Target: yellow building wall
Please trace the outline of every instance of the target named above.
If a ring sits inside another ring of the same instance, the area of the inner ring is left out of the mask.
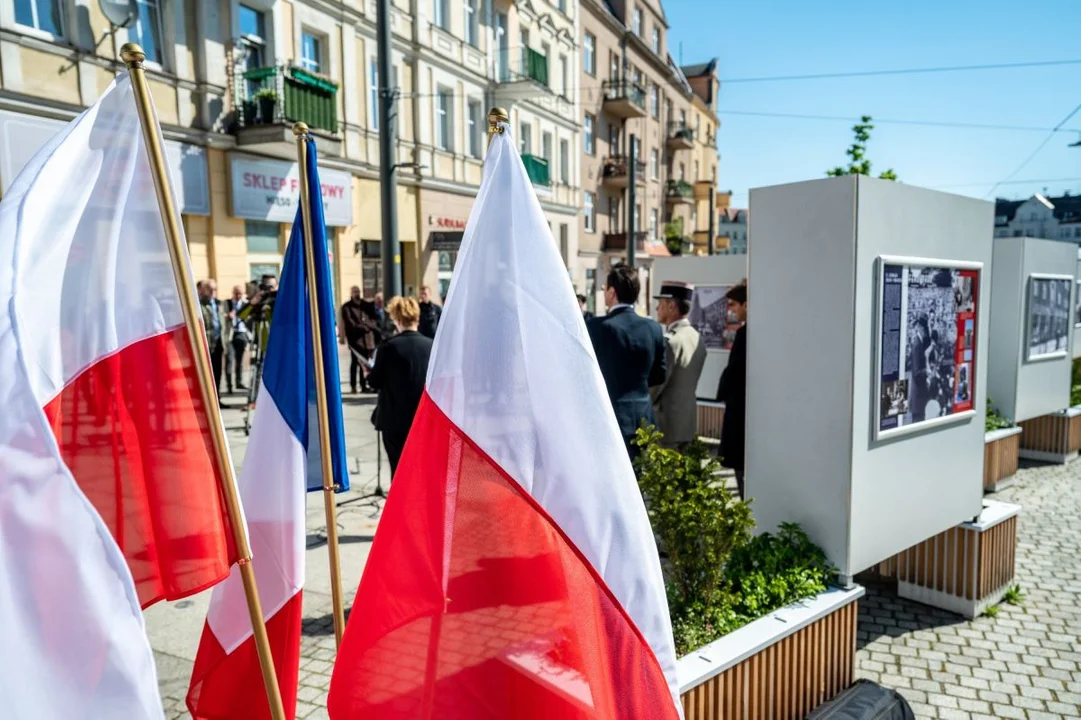
[[[22,82],[21,91],[28,94],[77,105],[81,103],[77,69],[68,58],[49,53],[40,52],[26,47],[19,47]]]
[[[159,121],[163,124],[170,124],[175,125],[179,124],[177,108],[178,108],[177,93],[175,88],[165,84],[151,80],[149,86]]]
[[[296,52],[293,28],[294,8],[292,2],[281,2],[281,11],[282,27],[287,28],[287,32],[283,33],[285,47],[279,52],[279,56],[290,58],[296,58],[298,54]]]
[[[209,228],[209,217],[183,215],[182,219],[191,261],[192,271],[196,281],[204,279],[212,276],[209,264],[209,245],[210,241]]]
[[[234,218],[230,214],[229,181],[227,155],[223,150],[208,149],[208,174],[210,190],[211,215],[207,219],[211,262],[207,270],[217,281],[221,298],[233,285],[243,284],[249,280],[249,274],[246,233],[243,219]]]

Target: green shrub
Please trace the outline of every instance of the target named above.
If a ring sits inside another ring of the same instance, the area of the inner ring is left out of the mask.
[[[262,101],[264,100],[278,102],[278,94],[276,90],[272,88],[262,88],[253,94],[252,99],[256,101]]]
[[[1072,362],[1071,387],[1071,392],[1070,405],[1073,406],[1081,405],[1081,358],[1075,358]]]
[[[990,432],[994,430],[1012,427],[1013,423],[1008,419],[1002,416],[993,408],[991,399],[989,397],[987,400],[985,426],[985,431]]]
[[[836,573],[821,549],[814,545],[796,524],[783,524],[777,532],[750,537],[754,523],[749,504],[731,495],[717,474],[720,465],[697,439],[681,452],[660,447],[661,434],[652,428],[639,429],[636,440],[642,450],[635,467],[659,547],[668,557],[665,565],[667,594],[677,652],[683,655],[788,604],[823,592]]]

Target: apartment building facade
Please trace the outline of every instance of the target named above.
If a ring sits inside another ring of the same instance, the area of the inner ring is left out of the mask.
[[[708,232],[708,216],[700,202],[703,189],[708,205],[708,187],[716,181],[716,64],[711,62],[694,70],[701,97],[667,51],[667,23],[660,0],[581,0],[581,27],[582,179],[583,205],[579,242],[582,275],[575,279],[593,306],[600,306],[602,280],[612,265],[625,259],[628,243],[634,242],[647,297],[652,258],[671,254],[671,250],[693,252],[695,239],[703,239],[698,224],[700,214]],[[636,186],[634,206],[630,207],[628,186],[633,172]],[[634,168],[629,161],[631,136],[638,143]],[[634,238],[627,234],[632,212],[635,226]]]
[[[1060,196],[1047,196],[1036,194],[1025,200],[995,199],[995,237],[1033,237],[1076,241],[1081,241],[1081,195],[1075,195],[1068,192]]]
[[[223,288],[279,269],[298,200],[289,179],[297,174],[291,124],[306,121],[316,136],[334,274],[339,297],[358,284],[369,296],[379,289],[381,221],[375,3],[363,0],[134,0],[129,26],[116,29],[101,13],[97,0],[14,0],[0,4],[0,160],[0,192],[5,191],[26,162],[64,123],[99,96],[122,68],[115,53],[123,42],[138,41],[147,52],[151,89],[167,143],[168,160],[197,277],[214,277]],[[509,34],[528,27],[534,72],[528,95],[509,103],[516,123],[531,123],[535,186],[569,262],[577,258],[578,165],[578,116],[568,82],[551,88],[551,66],[577,68],[577,8],[559,0],[507,3],[472,0],[392,0],[393,79],[397,99],[398,227],[402,245],[403,287],[412,294],[424,283],[441,295],[446,290],[467,216],[479,185],[486,142],[486,113],[509,79],[501,73],[514,40]]]

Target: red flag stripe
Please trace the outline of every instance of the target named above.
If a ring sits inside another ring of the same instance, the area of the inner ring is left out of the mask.
[[[533,720],[652,718],[678,718],[665,677],[651,648],[592,566],[539,505],[424,394],[357,595],[365,604],[348,627],[332,679],[329,708],[333,720],[455,719],[498,718]]]
[[[207,421],[184,326],[136,342],[96,362],[75,378],[44,408],[64,459],[81,489],[99,513],[124,554],[135,581],[140,603],[144,608],[161,599],[175,600],[201,591],[225,579],[235,556],[226,509],[221,495]]]

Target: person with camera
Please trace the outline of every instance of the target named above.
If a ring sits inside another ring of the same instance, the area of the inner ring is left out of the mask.
[[[252,340],[254,344],[253,350],[260,358],[265,353],[271,319],[278,288],[278,281],[276,276],[267,273],[261,277],[258,289],[250,299],[248,304],[238,313],[238,318],[248,324],[253,336]]]

